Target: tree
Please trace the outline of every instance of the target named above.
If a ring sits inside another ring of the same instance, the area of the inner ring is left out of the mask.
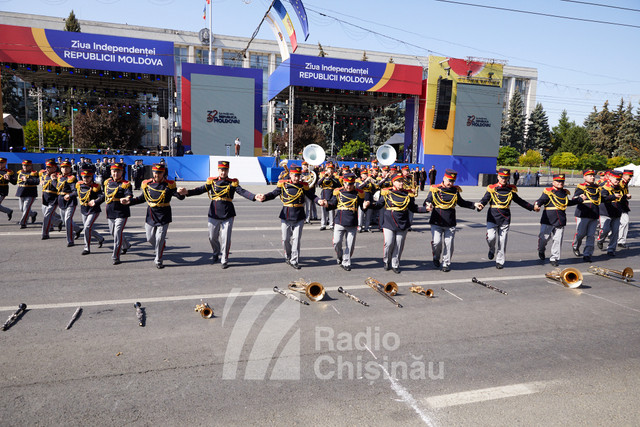
[[[614,122],[614,115],[608,108],[608,101],[606,101],[603,108],[599,113],[594,106],[594,111],[585,119],[585,123],[592,143],[596,152],[606,156],[610,156],[616,148],[615,144],[616,126]]]
[[[375,148],[385,143],[389,138],[397,133],[403,133],[405,130],[405,122],[404,109],[402,109],[400,103],[385,106],[381,114],[375,117],[374,126],[374,148]]]
[[[20,112],[19,110],[20,100],[19,92],[15,78],[10,74],[5,72],[1,74],[0,84],[2,88],[2,107],[4,112],[14,116],[18,116]]]
[[[640,158],[640,138],[639,125],[634,118],[632,105],[630,103],[628,107],[619,111],[618,129],[615,140],[616,149],[614,151],[613,155],[629,158],[634,160]]]
[[[70,132],[64,127],[56,123],[50,121],[43,124],[43,138],[45,147],[51,147],[55,148],[60,147],[65,147],[69,145],[69,138]],[[38,122],[34,120],[30,120],[23,128],[25,140],[25,145],[28,147],[39,147],[39,135]]]
[[[75,145],[79,148],[99,148],[103,149],[107,148],[120,149],[135,149],[140,145],[142,138],[146,132],[145,128],[140,122],[140,116],[139,111],[132,109],[127,111],[116,109],[111,110],[107,107],[99,107],[93,111],[89,110],[84,114],[75,114],[74,118],[75,124]]]
[[[510,101],[509,107],[509,111],[506,128],[506,135],[507,145],[513,147],[520,152],[524,151],[525,118],[524,109],[524,105],[520,91],[515,91]]]
[[[599,154],[593,153],[585,153],[580,156],[577,168],[583,170],[590,168],[596,170],[603,170],[607,169],[607,158]]]
[[[65,20],[65,24],[64,31],[71,32],[81,32],[81,27],[79,21],[77,20],[73,10],[72,10],[69,15]]]
[[[548,119],[546,114],[543,109],[542,105],[538,103],[530,115],[526,138],[525,141],[525,148],[530,149],[539,150],[546,161],[551,155],[552,146],[551,141],[551,135],[548,123]]]
[[[326,150],[327,146],[325,136],[316,126],[306,123],[308,124],[296,125],[294,127],[293,142],[293,151],[294,155],[301,154],[305,147],[310,144],[318,144]],[[274,134],[272,141],[273,144],[278,146],[281,153],[288,153],[288,140],[289,142],[288,132],[283,132]]]
[[[552,151],[551,155],[560,148],[567,138],[567,134],[570,129],[575,126],[575,122],[570,122],[568,116],[567,111],[563,110],[560,117],[557,125],[552,128],[552,138],[553,142]]]
[[[343,145],[341,149],[337,154],[338,157],[364,160],[369,160],[371,154],[369,145],[367,142],[351,140]]]
[[[518,161],[519,153],[515,148],[511,147],[500,147],[497,159],[497,164],[503,166],[510,166],[517,165]]]
[[[563,169],[574,169],[577,167],[579,160],[577,156],[572,153],[568,152],[561,152],[553,155],[550,160],[551,166]]]
[[[611,169],[629,164],[631,159],[619,156],[617,156],[611,158],[607,160],[607,169]]]
[[[518,160],[520,165],[524,166],[535,167],[539,166],[543,164],[543,159],[542,155],[538,152],[533,150],[528,150],[525,154],[521,155]]]
[[[580,156],[584,154],[593,152],[593,145],[591,144],[588,131],[583,127],[574,125],[569,128],[564,137],[564,140],[556,152],[569,152],[573,153],[577,156]]]

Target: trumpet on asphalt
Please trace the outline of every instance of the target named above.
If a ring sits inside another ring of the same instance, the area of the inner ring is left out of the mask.
[[[590,266],[588,270],[591,273],[597,275],[615,280],[620,280],[626,282],[630,282],[633,277],[633,269],[629,267],[624,268],[622,271],[618,271],[606,268],[594,266]]]
[[[214,316],[213,310],[207,303],[201,300],[201,304],[197,304],[195,308],[195,311],[199,312],[203,319],[209,319]]]
[[[410,291],[413,293],[418,293],[416,294],[422,295],[428,298],[433,298],[434,296],[434,291],[431,289],[426,289],[426,290],[421,286],[415,285],[410,287]]]
[[[308,301],[303,300],[296,296],[283,290],[281,290],[276,286],[274,286],[273,291],[282,295],[290,299],[300,303],[304,305],[309,305]]]
[[[346,291],[341,287],[337,288],[338,292],[343,294],[354,301],[359,303],[363,305],[368,307],[370,305],[369,304],[355,296],[351,294]]]
[[[7,320],[3,325],[2,328],[3,331],[6,331],[17,318],[26,311],[27,306],[25,303],[21,303],[18,307],[18,311],[17,309]]]
[[[394,282],[389,282],[385,285],[382,285],[382,283],[375,279],[370,277],[365,280],[365,284],[367,285],[383,296],[388,300],[394,304],[399,308],[402,308],[402,305],[395,300],[392,296],[397,294],[398,288],[397,284]]]
[[[322,300],[325,296],[325,290],[322,284],[315,282],[309,282],[301,278],[297,280],[289,283],[288,288],[292,291],[303,293],[305,293],[308,299],[314,302]]]
[[[579,270],[570,267],[562,270],[556,269],[550,272],[545,274],[545,277],[549,279],[561,282],[565,287],[573,289],[580,287],[583,281],[583,277]]]

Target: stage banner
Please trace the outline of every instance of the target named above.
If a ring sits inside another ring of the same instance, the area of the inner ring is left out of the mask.
[[[309,35],[308,22],[306,11],[303,5],[301,0],[290,0],[291,5],[292,5],[301,24],[304,36],[305,36],[304,40],[306,41]]]
[[[458,83],[457,88],[456,116],[454,133],[453,150],[452,155],[457,156],[497,157],[499,145],[504,93],[502,87],[477,85]]]
[[[410,95],[420,95],[422,86],[422,67],[391,63],[382,63],[341,59],[335,58],[298,55],[292,54],[289,60],[281,63],[274,73],[270,76],[269,85],[269,99],[273,99],[277,94],[290,85],[299,86],[347,90],[375,92],[400,93]]]
[[[0,61],[5,62],[74,68],[92,69],[138,73],[166,75],[174,75],[173,43],[162,41],[53,30],[5,25],[0,25]]]
[[[280,17],[285,27],[290,38],[292,48],[292,52],[295,52],[297,48],[297,38],[293,24],[290,17],[283,4],[278,0],[273,1],[273,7],[276,11]]]

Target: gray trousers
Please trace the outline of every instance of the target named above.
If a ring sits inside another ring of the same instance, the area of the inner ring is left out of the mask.
[[[383,227],[384,246],[383,249],[383,263],[392,267],[393,268],[399,268],[400,261],[404,246],[405,238],[406,240],[407,230],[399,231],[394,231]]]
[[[431,226],[432,242],[431,241],[433,258],[437,260],[441,260],[441,265],[444,267],[450,265],[453,252],[454,252],[454,242],[456,227],[444,227],[432,224]]]
[[[299,263],[299,257],[301,241],[301,236],[304,224],[304,220],[296,221],[287,221],[281,219],[281,224],[282,238],[285,255],[285,259],[287,259],[293,264]]]
[[[223,220],[208,218],[208,223],[209,239],[213,254],[214,259],[219,256],[223,264],[227,263],[230,250],[232,229],[234,221],[234,217]]]
[[[311,221],[311,219],[313,219],[317,218],[317,214],[316,207],[312,200],[305,196],[304,200],[306,221]]]
[[[607,247],[607,252],[615,252],[616,246],[618,242],[618,238],[620,226],[620,218],[613,218],[605,216],[600,216],[600,233],[598,237],[598,242],[604,242],[609,234],[611,232],[609,243]]]
[[[128,218],[108,218],[109,233],[113,236],[114,245],[112,255],[112,260],[119,260],[122,248],[129,249],[131,246],[125,237],[123,232]]]
[[[545,252],[547,244],[551,239],[552,241],[550,261],[557,261],[560,259],[561,251],[561,247],[564,231],[564,227],[557,227],[545,224],[541,224],[538,240],[538,252]]]
[[[154,246],[155,256],[154,262],[158,264],[162,262],[163,250],[164,252],[166,241],[166,236],[169,226],[169,224],[154,226],[145,223],[145,229],[147,242]]]
[[[20,225],[26,225],[28,217],[35,218],[36,212],[31,211],[32,204],[35,200],[35,197],[19,197],[19,202],[20,210],[22,214],[20,221]]]
[[[73,216],[76,209],[76,205],[72,205],[64,209],[60,207],[60,215],[65,226],[67,241],[69,243],[74,243],[74,233],[79,231],[81,229],[78,224],[74,224],[73,220]]]
[[[351,266],[351,257],[354,251],[357,232],[357,226],[347,227],[335,223],[333,237],[333,247],[336,252],[338,260],[342,260],[342,265],[347,266]],[[343,241],[345,246],[343,251]]]
[[[321,226],[332,226],[334,225],[334,221],[335,211],[322,207],[321,210]]]
[[[358,225],[364,230],[369,230],[370,228],[372,214],[373,210],[371,209],[364,210],[360,207],[358,210]]]
[[[56,212],[57,206],[57,202],[52,205],[42,205],[43,220],[42,231],[42,237],[48,237],[50,231],[53,227],[57,227],[62,224],[62,220],[60,216]]]
[[[105,240],[93,227],[94,224],[100,214],[99,212],[95,212],[87,215],[82,214],[83,225],[84,241],[84,250],[90,251],[91,236],[100,242]]]
[[[598,220],[594,218],[586,218],[576,217],[577,224],[576,225],[576,232],[572,244],[573,248],[579,249],[581,245],[582,241],[586,237],[584,249],[582,252],[583,256],[592,256],[594,251],[594,245]]]
[[[498,225],[491,222],[487,222],[486,238],[490,251],[494,252],[496,264],[505,264],[506,255],[506,251],[508,236],[508,232],[510,227],[509,223]]]
[[[620,222],[618,240],[617,244],[626,244],[627,236],[629,228],[629,213],[625,212],[621,215]],[[1,199],[0,202],[1,204]]]
[[[0,195],[0,212],[3,212],[7,214],[12,213],[13,211],[12,209],[2,206],[2,203],[6,196],[2,195]]]

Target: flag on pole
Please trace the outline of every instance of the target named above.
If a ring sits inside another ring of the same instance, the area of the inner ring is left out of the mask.
[[[294,27],[288,13],[283,5],[280,0],[274,0],[273,7],[276,11],[280,17],[286,29],[290,39],[292,50],[292,52],[295,52],[297,48],[297,39]]]
[[[308,21],[306,12],[301,0],[290,0],[290,3],[293,7],[297,15],[302,27],[303,33],[305,37],[304,40],[307,40],[309,36]]]
[[[269,23],[278,43],[282,61],[289,59],[289,54],[288,47],[285,40],[282,32],[274,16],[269,12],[266,17],[267,22]]]
[[[203,19],[206,20],[206,3],[203,10]],[[207,2],[208,4],[208,1]]]

